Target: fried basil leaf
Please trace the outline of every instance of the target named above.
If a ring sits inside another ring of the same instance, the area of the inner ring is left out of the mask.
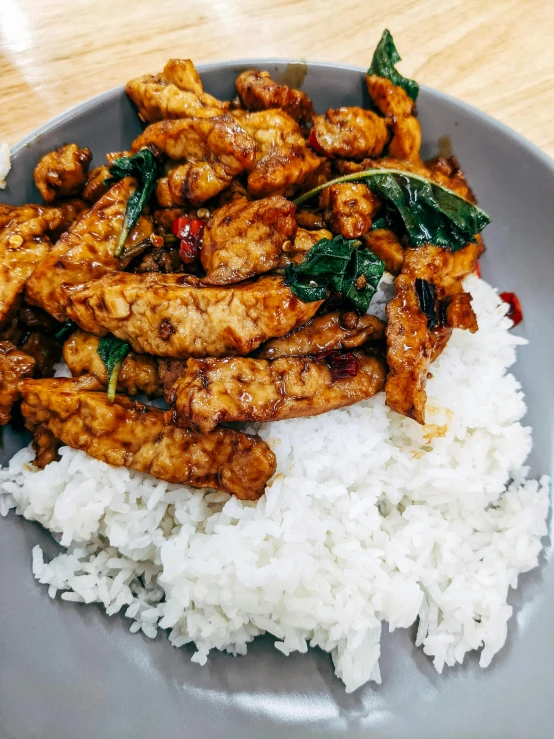
[[[116,394],[117,381],[121,365],[131,348],[128,343],[110,334],[108,334],[100,339],[98,347],[98,354],[106,366],[108,377],[108,385],[107,392],[108,398],[112,403]]]
[[[332,240],[325,238],[316,243],[308,253],[305,261],[299,265],[288,265],[285,272],[285,281],[295,295],[304,302],[312,302],[325,299],[330,291],[344,294],[360,312],[366,312],[384,270],[384,263],[367,249],[359,249],[361,242],[357,240],[349,240],[337,234]]]
[[[402,76],[396,69],[394,65],[402,60],[394,43],[393,38],[388,29],[385,29],[374,53],[372,61],[368,71],[368,75],[374,75],[388,79],[396,86],[401,87],[415,102],[419,92],[419,87],[418,83]]]
[[[342,293],[356,308],[361,313],[366,313],[384,272],[384,262],[369,250],[356,248],[353,252],[343,280]]]
[[[456,251],[475,239],[475,234],[481,232],[490,221],[488,215],[468,201],[430,181],[409,175],[386,172],[365,178],[366,183],[387,205],[395,208],[402,221],[410,246],[415,247],[432,244]]]
[[[415,287],[422,312],[427,316],[427,325],[429,330],[433,329],[439,324],[437,306],[437,300],[436,287],[432,284],[423,279],[417,278],[415,282]]]
[[[105,185],[110,185],[128,176],[136,178],[138,182],[138,186],[128,199],[122,231],[114,254],[117,258],[121,256],[125,242],[129,233],[137,223],[144,207],[149,201],[156,187],[160,167],[158,161],[150,149],[146,148],[129,157],[122,157],[116,160],[109,169],[111,177],[105,180]]]

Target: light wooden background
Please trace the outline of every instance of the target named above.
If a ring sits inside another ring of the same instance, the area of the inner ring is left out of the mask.
[[[554,157],[554,0],[313,0],[71,0],[0,0],[0,139],[12,144],[46,120],[84,99],[142,73],[159,71],[170,56],[189,57],[196,62],[266,56],[344,62],[367,67],[383,27],[391,29],[403,59],[401,69],[407,76],[463,99],[502,120]]]

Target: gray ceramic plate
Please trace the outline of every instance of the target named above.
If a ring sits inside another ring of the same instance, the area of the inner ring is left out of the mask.
[[[554,575],[548,542],[541,568],[521,578],[520,588],[509,600],[515,607],[506,647],[483,672],[474,657],[439,677],[427,657],[413,646],[413,630],[399,630],[383,637],[382,686],[367,685],[349,696],[333,673],[329,656],[317,651],[285,658],[264,638],[253,643],[246,658],[214,653],[204,669],[188,661],[193,650],[175,650],[161,634],[155,641],[128,632],[129,621],[120,616],[109,618],[98,608],[53,601],[31,575],[30,549],[37,542],[52,554],[58,547],[41,527],[11,516],[0,524],[0,739],[136,739],[202,737],[234,739],[313,736],[445,739],[449,737],[549,738],[554,735]],[[417,103],[424,136],[424,156],[434,155],[439,138],[447,135],[482,205],[494,218],[485,235],[488,249],[482,263],[484,277],[503,290],[517,290],[526,318],[520,329],[531,345],[521,350],[515,372],[527,393],[528,421],[534,428],[534,448],[530,461],[532,475],[552,472],[554,389],[553,277],[554,273],[554,163],[521,137],[478,111],[437,92],[423,89]],[[98,163],[107,151],[124,149],[141,128],[137,116],[121,88],[99,96],[51,122],[15,147],[4,202],[18,203],[37,199],[31,173],[40,155],[70,140],[91,148]],[[314,100],[317,110],[366,102],[362,72],[357,69],[309,63],[303,87]],[[207,91],[225,99],[233,95],[235,74],[250,66],[269,69],[277,77],[306,70],[280,62],[266,60],[207,65],[200,69]],[[22,437],[7,432],[1,462],[22,445]]]

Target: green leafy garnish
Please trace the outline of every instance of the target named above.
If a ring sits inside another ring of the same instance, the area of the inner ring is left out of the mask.
[[[491,219],[484,211],[455,193],[435,183],[427,178],[400,170],[379,168],[365,170],[340,177],[325,183],[305,193],[293,201],[297,206],[334,184],[346,182],[364,182],[381,200],[384,206],[398,216],[405,230],[408,243],[413,247],[432,244],[456,251],[470,242],[475,242],[475,235],[479,233],[489,224]]]
[[[107,395],[110,402],[113,402],[115,397],[118,377],[121,365],[131,348],[128,343],[110,334],[108,334],[100,339],[97,351],[100,357],[106,366],[108,377]]]
[[[63,342],[78,328],[76,323],[74,323],[71,319],[67,319],[63,326],[54,334],[55,339],[61,342]]]
[[[384,270],[384,264],[381,259],[368,250],[358,248],[362,243],[358,240],[349,240],[337,234],[332,240],[324,238],[317,242],[308,253],[304,262],[298,265],[290,264],[285,269],[285,282],[302,302],[312,302],[325,299],[331,290],[347,297],[360,312],[365,313],[368,308]]]
[[[111,177],[105,180],[103,184],[110,185],[119,181],[125,177],[130,176],[138,180],[138,186],[128,199],[122,231],[113,256],[119,257],[122,255],[123,247],[129,233],[137,223],[144,207],[150,199],[155,189],[159,173],[159,163],[150,149],[146,148],[129,157],[122,157],[116,160],[109,169]]]
[[[374,53],[371,64],[368,70],[368,75],[374,75],[388,79],[396,86],[401,87],[415,102],[419,92],[419,86],[417,82],[403,77],[396,69],[394,65],[402,60],[397,50],[392,37],[388,29],[385,29]]]

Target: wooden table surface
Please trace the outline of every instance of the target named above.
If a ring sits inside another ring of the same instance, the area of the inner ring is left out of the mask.
[[[196,63],[250,57],[284,57],[368,65],[377,40],[385,26],[391,30],[403,59],[400,69],[405,75],[462,99],[500,119],[554,157],[554,0],[388,0],[382,4],[365,0],[71,0],[0,0],[0,139],[12,144],[41,124],[80,101],[143,73],[160,71],[168,57],[191,57]]]

